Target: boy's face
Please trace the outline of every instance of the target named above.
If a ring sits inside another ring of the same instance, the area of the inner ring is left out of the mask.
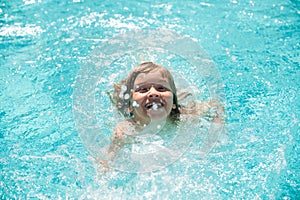
[[[138,75],[134,83],[132,98],[133,102],[132,104],[133,108],[134,120],[138,121],[142,124],[148,124],[152,121],[166,120],[170,113],[172,109],[173,105],[173,94],[167,77],[162,76],[161,72],[157,71],[146,73],[142,73]]]

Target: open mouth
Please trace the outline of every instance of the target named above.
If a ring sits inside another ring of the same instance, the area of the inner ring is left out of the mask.
[[[157,110],[159,108],[163,107],[165,105],[163,103],[159,102],[149,102],[151,103],[147,103],[145,106],[145,107],[148,111],[150,109]]]

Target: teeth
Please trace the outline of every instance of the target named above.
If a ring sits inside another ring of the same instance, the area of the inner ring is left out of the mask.
[[[157,110],[159,106],[160,107],[163,105],[161,103],[157,103],[153,102],[154,103],[150,103],[146,104],[145,108],[146,107],[147,109],[154,108],[152,109]]]
[[[158,104],[153,104],[152,108],[155,110],[157,110],[158,106]]]

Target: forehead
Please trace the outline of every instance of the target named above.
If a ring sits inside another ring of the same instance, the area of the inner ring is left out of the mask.
[[[140,73],[136,78],[134,84],[135,86],[140,85],[148,84],[152,83],[165,85],[166,86],[170,86],[168,78],[164,75],[165,74],[157,70],[156,71],[152,71],[147,73]]]

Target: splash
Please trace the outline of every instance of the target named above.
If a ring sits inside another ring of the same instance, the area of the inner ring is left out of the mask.
[[[127,73],[134,67],[145,61],[153,61],[169,68],[177,83],[178,90],[183,92],[177,96],[188,96],[184,90],[188,89],[194,101],[200,95],[194,91],[199,91],[199,79],[202,79],[205,83],[208,98],[224,103],[224,96],[222,82],[218,72],[212,61],[195,41],[187,37],[165,29],[149,29],[147,30],[137,30],[118,35],[110,40],[102,43],[90,56],[85,64],[80,70],[76,79],[76,83],[73,96],[73,111],[75,121],[80,137],[92,156],[97,159],[103,157],[107,148],[110,143],[110,135],[113,134],[114,128],[118,121],[125,119],[118,115],[107,94],[113,88],[113,84],[125,78]],[[167,126],[165,121],[159,122],[152,120],[150,124],[146,126],[136,139],[137,143],[121,150],[112,164],[112,168],[123,171],[135,173],[139,173],[159,170],[164,168],[173,163],[181,157],[188,148],[196,135],[200,130],[200,124],[198,119],[188,119],[185,123],[181,124],[174,129],[169,142],[165,142],[164,136],[159,134],[164,131]],[[198,153],[200,159],[206,156],[211,150],[217,142],[223,129],[223,125],[219,124],[211,123],[208,130],[206,139],[200,145],[201,147]],[[121,98],[128,99],[130,95],[125,93],[127,88],[122,88]],[[191,68],[187,74],[181,74],[180,68]],[[160,110],[154,105],[151,112],[155,113]],[[185,79],[192,74],[195,79]],[[174,64],[183,61],[184,64]],[[176,69],[171,69],[176,65]]]

